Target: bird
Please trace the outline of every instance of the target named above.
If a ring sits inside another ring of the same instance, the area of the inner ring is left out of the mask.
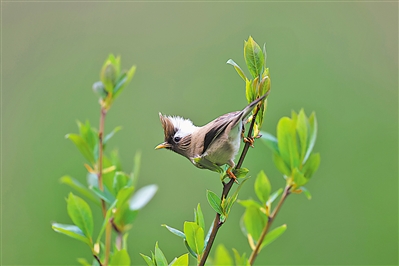
[[[194,125],[192,121],[179,116],[169,116],[159,113],[159,117],[164,131],[164,142],[155,147],[156,150],[161,149],[171,150],[189,159],[196,167],[213,171],[223,173],[221,166],[228,164],[228,168],[225,173],[238,184],[236,177],[232,171],[235,166],[234,160],[239,150],[244,128],[244,120],[248,116],[258,103],[265,99],[267,93],[248,104],[245,108],[240,111],[231,112],[218,117],[205,125],[200,127]],[[243,140],[253,144],[253,139],[245,139]]]

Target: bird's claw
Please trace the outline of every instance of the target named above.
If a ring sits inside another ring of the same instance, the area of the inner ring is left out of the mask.
[[[226,174],[230,177],[229,178],[234,180],[235,183],[239,184],[239,181],[238,183],[237,178],[231,170],[231,168],[229,168],[226,170]]]
[[[243,139],[245,143],[249,143],[252,148],[254,148],[254,144],[253,146],[254,142],[254,138],[252,137],[244,137]]]

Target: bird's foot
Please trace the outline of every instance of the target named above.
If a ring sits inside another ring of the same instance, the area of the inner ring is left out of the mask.
[[[234,180],[235,183],[239,184],[239,181],[238,183],[237,178],[231,170],[233,168],[229,167],[226,171],[226,173],[229,177],[229,178]]]
[[[253,146],[254,142],[254,138],[252,137],[244,137],[243,139],[245,143],[249,143],[252,148],[254,148],[254,144]]]

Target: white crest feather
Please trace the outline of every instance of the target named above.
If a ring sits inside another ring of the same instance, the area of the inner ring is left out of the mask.
[[[182,137],[186,136],[194,132],[198,127],[194,126],[191,120],[178,116],[168,116],[168,117],[174,126],[177,131],[175,135]]]

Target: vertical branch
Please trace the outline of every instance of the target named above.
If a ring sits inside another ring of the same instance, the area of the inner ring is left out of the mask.
[[[218,213],[217,212],[214,222],[213,228],[209,238],[209,240],[205,249],[203,255],[199,264],[197,265],[201,266],[204,266],[211,249],[217,233],[219,229],[223,224],[223,223],[220,219],[220,214]],[[242,165],[250,146],[250,142],[245,142],[245,145],[235,169],[240,169]],[[231,180],[227,183],[223,183],[223,189],[221,199],[227,198],[227,196],[233,184],[234,184],[234,179],[229,179]],[[255,123],[256,117],[260,109],[258,106],[256,106],[247,136],[248,138],[252,138],[252,133]]]
[[[112,230],[112,224],[111,220],[109,220],[106,225],[105,240],[105,257],[104,266],[107,266],[109,262],[109,258],[111,246],[111,240],[112,234],[111,236]]]
[[[98,182],[99,188],[102,192],[104,190],[102,174],[103,168],[103,142],[104,128],[105,118],[107,110],[103,107],[101,107],[101,112],[99,128],[99,150],[98,169]],[[102,212],[104,217],[106,216],[106,206],[105,201],[102,198],[101,201]]]
[[[287,185],[285,188],[280,200],[277,205],[274,209],[272,213],[268,218],[268,222],[267,223],[262,231],[261,235],[258,240],[254,250],[252,252],[249,259],[249,264],[252,266],[259,252],[264,239],[266,236],[270,227],[276,216],[281,208],[282,205],[290,193],[291,185]]]

